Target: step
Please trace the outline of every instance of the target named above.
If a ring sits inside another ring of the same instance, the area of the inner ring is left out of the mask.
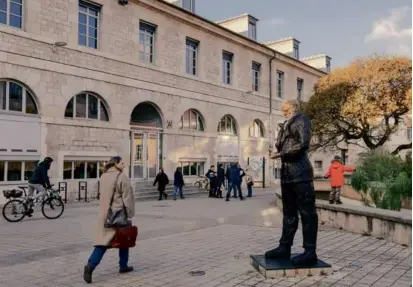
[[[158,193],[154,193],[152,194],[138,195],[135,199],[139,201],[152,200],[156,200],[159,198],[159,194]],[[184,195],[186,198],[193,197],[206,197],[209,195],[205,192],[191,192],[185,193],[184,191]],[[168,200],[173,199],[173,198],[172,194],[168,193]]]

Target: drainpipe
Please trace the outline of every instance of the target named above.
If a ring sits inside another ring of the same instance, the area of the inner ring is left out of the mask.
[[[269,141],[269,147],[272,146],[273,140],[273,134],[272,125],[273,127],[272,120],[272,81],[272,63],[273,61],[276,57],[276,53],[277,52],[273,51],[274,53],[273,57],[269,60],[269,122],[268,129],[269,137],[268,135]],[[269,159],[268,164],[269,169],[272,168],[272,171],[271,169],[269,175],[270,183],[270,187],[272,184],[272,180],[273,164],[270,164],[270,160]]]

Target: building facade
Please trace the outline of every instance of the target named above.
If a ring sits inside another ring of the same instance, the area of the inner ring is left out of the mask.
[[[27,182],[37,162],[47,156],[53,157],[54,162],[49,173],[52,183],[67,182],[70,196],[75,196],[80,181],[87,181],[89,192],[95,192],[102,167],[109,157],[119,154],[124,160],[133,181],[153,180],[160,166],[171,176],[177,166],[181,166],[188,183],[205,174],[210,165],[239,161],[241,165],[254,164],[254,169],[259,170],[260,159],[268,157],[268,147],[276,135],[275,125],[281,120],[280,105],[286,99],[309,99],[316,81],[325,74],[322,67],[314,67],[299,60],[298,41],[294,39],[279,41],[284,52],[277,51],[277,41],[267,45],[256,42],[258,19],[248,15],[234,18],[233,30],[228,20],[219,25],[194,14],[195,1],[177,1],[189,9],[184,9],[162,0],[127,1],[128,5],[120,5],[118,0],[81,1],[77,0],[6,0],[6,6],[0,10],[0,189],[7,189]],[[270,182],[276,175],[274,163],[266,162],[265,179],[258,171],[256,180]],[[323,154],[313,156],[316,161],[324,161]]]

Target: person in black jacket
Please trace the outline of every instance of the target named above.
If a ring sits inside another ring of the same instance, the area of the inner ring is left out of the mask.
[[[46,157],[37,167],[29,180],[28,187],[28,196],[31,200],[32,201],[36,199],[42,198],[45,194],[47,188],[48,190],[51,186],[50,181],[48,175],[48,171],[50,168],[53,161],[54,160],[50,157]],[[37,195],[33,196],[36,189],[38,191]]]
[[[218,168],[217,176],[218,178],[218,186],[217,197],[219,198],[223,198],[222,193],[222,187],[226,185],[224,184],[225,180],[225,171],[221,163],[220,165],[219,163]]]
[[[169,180],[167,175],[164,172],[163,168],[160,168],[158,173],[153,184],[154,187],[157,183],[158,185],[159,197],[159,201],[163,199],[164,196],[166,200],[168,196],[165,192],[166,185],[170,184],[169,183]]]
[[[313,183],[313,169],[308,157],[308,150],[310,146],[311,138],[311,121],[307,116],[299,112],[301,103],[298,101],[287,101],[282,104],[281,110],[288,121],[281,128],[276,143],[277,152],[273,153],[270,149],[270,158],[275,159],[280,158],[282,163],[281,174],[281,185],[283,209],[283,228],[279,246],[276,248],[265,253],[265,257],[271,259],[290,258],[291,254],[291,248],[298,225],[298,211],[302,222],[303,244],[305,252],[293,258],[292,263],[296,265],[309,265],[317,263],[316,245],[318,228],[318,218],[315,206],[315,195]]]
[[[179,192],[179,194],[181,199],[184,199],[183,192],[184,181],[183,176],[181,169],[181,167],[177,167],[177,168],[174,174],[174,192],[173,197],[174,195],[174,200],[177,200],[177,196]]]
[[[218,180],[217,175],[215,171],[215,167],[216,166],[212,165],[205,175],[209,180],[210,185],[209,188],[209,197],[216,197],[217,190],[218,184]]]

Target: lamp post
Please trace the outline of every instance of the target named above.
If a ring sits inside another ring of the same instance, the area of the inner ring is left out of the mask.
[[[63,41],[57,41],[59,42],[55,42],[53,45],[53,49],[52,47],[54,53],[58,52],[57,51],[57,47],[63,47],[67,45],[67,43]]]

